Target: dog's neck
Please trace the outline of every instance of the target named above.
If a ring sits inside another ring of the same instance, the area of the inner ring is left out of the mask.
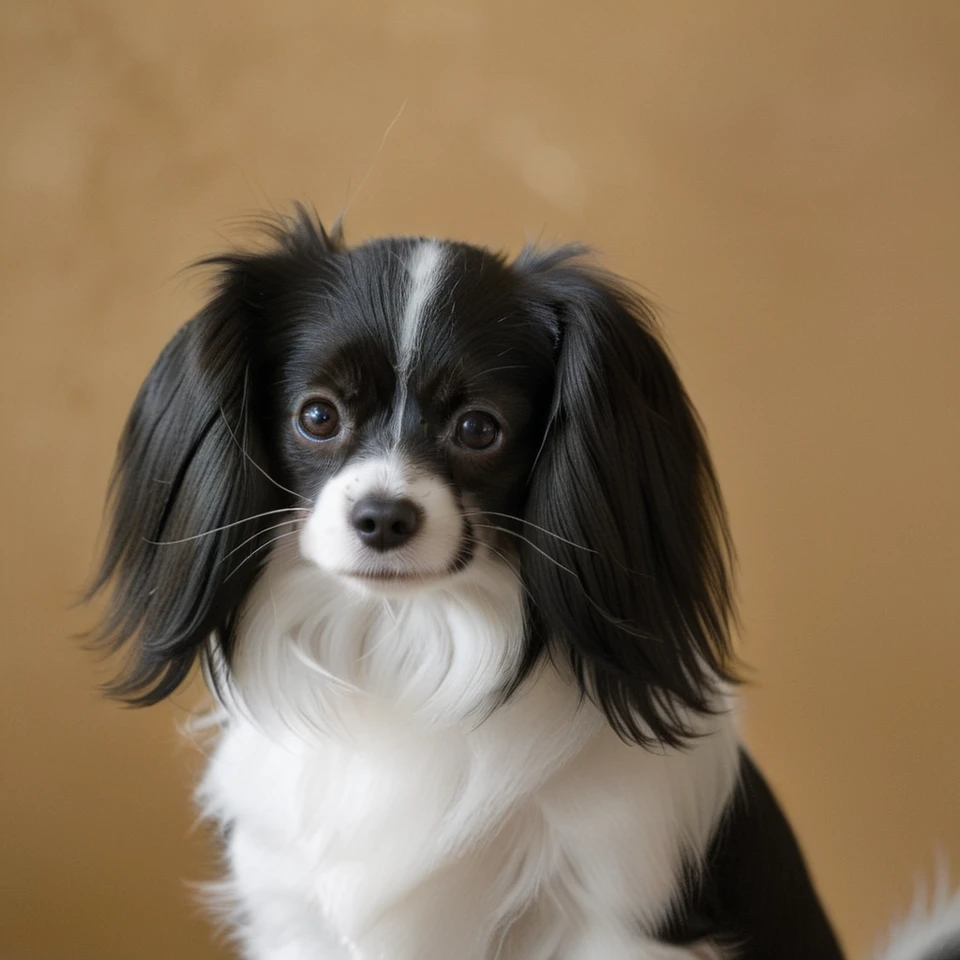
[[[278,722],[305,735],[359,736],[365,726],[402,737],[404,728],[476,725],[496,706],[517,670],[524,651],[524,621],[521,580],[506,564],[489,558],[477,558],[468,570],[440,586],[397,597],[381,597],[343,584],[288,550],[273,556],[248,600],[240,626],[232,680],[238,706],[264,726]]]

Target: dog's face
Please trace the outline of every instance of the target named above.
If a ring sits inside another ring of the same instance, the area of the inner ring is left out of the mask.
[[[343,585],[343,605],[435,599],[433,591],[476,590],[470,572],[509,567],[509,575],[485,580],[523,599],[523,655],[503,662],[504,688],[490,696],[507,695],[547,655],[562,663],[622,736],[648,744],[679,744],[691,730],[684,717],[711,709],[718,680],[730,677],[727,627],[731,604],[727,537],[721,500],[695,412],[659,339],[649,307],[614,278],[582,264],[578,250],[526,251],[513,263],[471,246],[437,241],[388,239],[349,249],[302,212],[273,226],[271,250],[212,258],[218,282],[206,306],[173,339],[147,376],[130,416],[119,450],[110,536],[96,589],[113,583],[113,601],[100,634],[111,647],[129,646],[132,657],[116,690],[137,703],[153,703],[175,690],[199,658],[231,666],[243,614],[272,555],[296,537],[307,578],[300,581],[301,598],[321,583]],[[489,639],[500,628],[492,617],[485,634]]]
[[[271,362],[278,393],[271,399],[282,481],[300,496],[309,510],[300,533],[301,552],[324,571],[364,589],[393,595],[434,586],[468,569],[478,550],[497,542],[496,527],[507,527],[522,505],[525,487],[549,411],[554,369],[555,330],[522,303],[516,278],[497,258],[469,246],[425,240],[382,241],[343,253],[322,289],[308,282],[291,292],[272,320],[287,329],[281,352]],[[511,537],[503,535],[496,551],[511,553]]]

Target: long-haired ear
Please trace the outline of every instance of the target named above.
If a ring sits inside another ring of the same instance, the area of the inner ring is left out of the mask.
[[[268,414],[258,367],[263,361],[262,339],[269,324],[270,300],[291,270],[308,269],[322,261],[334,243],[306,211],[298,207],[295,216],[267,226],[277,247],[263,254],[233,254],[201,262],[218,270],[213,295],[204,308],[177,333],[156,362],[138,394],[121,439],[111,488],[109,530],[101,565],[89,595],[112,586],[109,606],[95,638],[111,650],[126,647],[128,656],[121,676],[109,687],[111,693],[139,706],[154,703],[168,696],[185,680],[198,656],[229,662],[240,607],[267,557],[268,530],[294,513],[285,512],[297,499],[270,475],[269,454],[260,424]]]
[[[526,507],[522,561],[534,628],[553,655],[569,660],[586,695],[597,701],[620,736],[645,745],[678,746],[692,735],[692,718],[715,710],[718,684],[735,679],[728,627],[732,617],[731,548],[721,497],[698,418],[660,340],[650,306],[613,277],[582,264],[579,247],[544,253],[526,251],[515,265],[531,286],[531,301],[557,335],[557,365],[552,414],[532,478]]]

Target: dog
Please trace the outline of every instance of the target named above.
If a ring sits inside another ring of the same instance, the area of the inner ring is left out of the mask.
[[[515,261],[463,243],[389,237],[350,247],[302,206],[266,226],[269,244],[201,261],[216,277],[207,303],[166,346],[139,392],[120,442],[106,549],[93,590],[110,593],[98,637],[126,657],[112,693],[141,706],[168,698],[200,663],[216,702],[217,741],[198,798],[223,835],[232,928],[247,960],[659,960],[709,958],[836,960],[842,953],[785,816],[737,734],[735,714],[738,663],[731,646],[732,550],[723,504],[701,425],[661,339],[651,307],[622,281],[591,264],[583,248],[525,249]],[[934,916],[907,927],[889,947],[890,960],[960,959],[960,899],[945,898]]]

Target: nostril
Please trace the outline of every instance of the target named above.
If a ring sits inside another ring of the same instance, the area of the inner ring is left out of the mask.
[[[374,533],[377,526],[376,520],[373,518],[368,516],[360,519],[357,524],[357,529],[363,533]]]

